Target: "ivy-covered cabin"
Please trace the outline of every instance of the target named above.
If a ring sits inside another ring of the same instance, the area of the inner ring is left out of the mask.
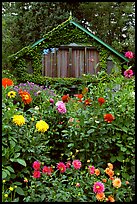
[[[116,69],[123,63],[128,62],[128,59],[123,55],[104,42],[88,30],[73,20],[71,15],[67,20],[43,36],[44,37],[33,44],[29,46],[25,47],[15,54],[10,57],[12,64],[18,76],[23,77],[27,74],[31,74],[44,76],[51,77],[71,77],[75,78],[80,77],[84,74],[95,74],[99,71],[104,70],[109,74],[111,72],[112,68]]]

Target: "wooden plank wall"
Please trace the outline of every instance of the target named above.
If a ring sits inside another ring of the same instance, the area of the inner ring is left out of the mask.
[[[95,69],[94,69],[96,65],[99,61],[99,54],[95,49],[91,50],[93,49],[84,48],[86,49],[70,48],[68,49],[61,49],[53,53],[44,54],[43,57],[42,63],[43,65],[43,74],[44,76],[55,77],[79,77],[83,74],[85,73],[86,74],[90,73],[91,74],[95,74]]]

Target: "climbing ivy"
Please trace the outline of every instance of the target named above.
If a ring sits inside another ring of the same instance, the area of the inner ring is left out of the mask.
[[[28,46],[23,48],[18,52],[10,56],[9,59],[12,64],[12,68],[16,76],[19,77],[19,81],[29,80],[28,79],[28,62],[31,62],[32,70],[32,75],[35,76],[42,76],[42,54],[44,49],[49,48],[58,47],[61,45],[65,45],[69,44],[73,42],[78,43],[88,44],[96,48],[99,53],[99,66],[100,70],[102,70],[106,71],[107,67],[107,58],[110,56],[116,60],[113,61],[116,61],[120,71],[120,64],[121,62],[119,58],[115,56],[102,45],[92,38],[87,34],[79,29],[69,22],[70,18],[68,20],[58,26],[51,31],[44,35],[44,40],[35,46]]]

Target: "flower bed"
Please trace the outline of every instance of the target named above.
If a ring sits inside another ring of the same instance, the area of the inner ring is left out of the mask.
[[[56,91],[28,82],[14,86],[14,82],[10,79],[3,79],[2,84],[2,142],[2,169],[3,189],[2,194],[3,198],[3,202],[9,201],[24,202],[80,202],[113,201],[128,202],[134,200],[135,148],[135,118],[134,89],[134,76],[128,77],[121,76],[117,77],[110,76],[112,78],[111,82],[99,83],[94,87],[91,82],[87,87],[81,87],[83,92],[72,95],[59,95]],[[120,88],[114,94],[113,87],[120,83]]]

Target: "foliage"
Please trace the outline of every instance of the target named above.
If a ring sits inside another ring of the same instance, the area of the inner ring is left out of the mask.
[[[11,91],[17,91],[15,86],[2,87],[2,178],[7,181],[2,195],[10,193],[8,190],[11,185],[23,190],[16,190],[20,200],[27,199],[32,201],[32,197],[28,195],[28,192],[33,196],[33,186],[37,185],[41,186],[35,196],[36,200],[40,201],[39,192],[42,196],[44,190],[48,196],[49,190],[40,183],[32,181],[32,164],[36,159],[49,166],[51,163],[54,167],[60,161],[64,162],[78,158],[82,163],[83,169],[87,164],[87,160],[90,160],[91,164],[98,168],[106,168],[106,163],[111,162],[114,164],[115,174],[120,173],[121,178],[129,181],[133,192],[134,190],[135,158],[135,116],[134,93],[134,77],[128,78],[121,77],[116,73],[108,75],[104,72],[101,72],[94,78],[99,82],[95,84],[91,83],[81,84],[78,85],[79,94],[83,94],[83,98],[78,98],[78,96],[71,95],[69,101],[65,103],[67,112],[63,114],[59,113],[56,107],[56,103],[63,100],[61,94],[51,95],[35,84],[35,87],[32,91],[30,85],[27,81],[24,86],[31,94],[32,102],[31,106],[26,107],[22,100],[19,99],[17,93],[15,98],[10,98],[7,94]],[[50,178],[54,185],[48,199],[58,199],[57,195],[62,199],[70,199],[70,194],[75,191],[75,187],[70,188],[70,193],[66,192],[64,183],[61,183],[62,176],[56,177],[56,172],[54,176]],[[41,120],[45,121],[49,125],[49,129],[44,133],[38,132],[36,128],[36,123]],[[25,125],[19,126],[13,122],[13,115],[22,115],[25,119]],[[116,118],[110,123],[104,122],[104,115],[110,113]],[[91,198],[94,194],[85,199],[82,188],[79,193],[84,197],[75,199],[79,201],[85,200]],[[25,177],[32,182],[29,191],[24,182]],[[62,187],[66,197],[63,198],[58,195],[61,187]],[[41,92],[38,96],[38,101],[33,93],[39,89],[35,88],[39,88]],[[87,185],[88,190],[90,185],[85,183],[85,176],[79,178],[83,182],[83,186]],[[101,106],[98,100],[102,96],[106,101]],[[124,199],[129,200],[129,196],[120,197],[116,200]],[[83,76],[87,82],[90,76]],[[47,179],[44,181],[48,183],[51,181]],[[89,103],[84,102],[89,99]],[[74,174],[72,171],[70,177]],[[16,99],[16,105],[14,102]],[[65,177],[65,180],[69,179]],[[75,183],[75,178],[73,178]]]

